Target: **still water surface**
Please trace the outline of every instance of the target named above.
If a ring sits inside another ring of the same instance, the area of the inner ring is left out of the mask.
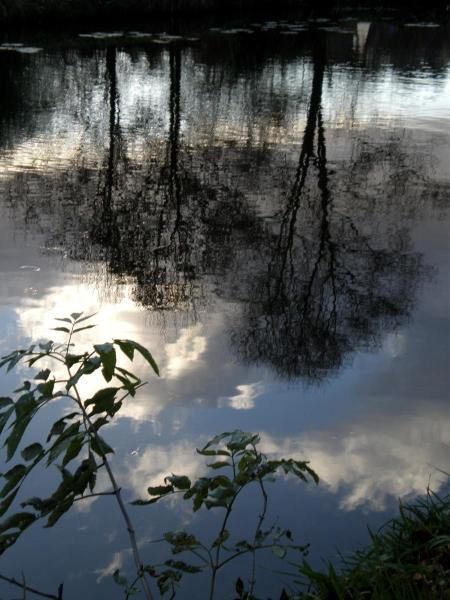
[[[215,433],[236,428],[260,432],[266,452],[307,459],[322,479],[318,488],[282,481],[271,489],[271,517],[290,527],[299,543],[311,542],[311,561],[317,564],[368,542],[367,524],[375,528],[395,512],[398,500],[423,493],[430,479],[435,490],[444,483],[436,468],[449,469],[449,350],[450,50],[448,27],[410,28],[391,21],[346,21],[333,28],[295,23],[250,28],[249,32],[195,30],[197,40],[133,37],[104,39],[85,37],[3,39],[43,48],[32,54],[7,50],[0,53],[0,341],[2,353],[48,335],[54,319],[75,311],[97,312],[97,328],[84,334],[80,343],[108,341],[112,336],[136,339],[151,349],[163,373],[137,398],[125,405],[107,435],[116,452],[113,463],[127,499],[131,501],[170,472],[200,475],[203,461],[194,451]],[[17,576],[24,571],[30,584],[50,590],[64,579],[67,599],[120,597],[110,577],[115,568],[131,569],[126,536],[112,499],[77,506],[52,531],[34,527],[1,559],[1,572]],[[147,560],[154,562],[158,548],[148,542],[168,529],[191,527],[201,535],[211,535],[214,520],[170,504],[133,511]],[[54,475],[43,471],[30,483],[28,495],[46,495]],[[280,581],[261,567],[262,596],[281,590]],[[1,374],[0,394],[11,393],[24,373]],[[245,534],[254,499],[249,496],[234,524]],[[202,598],[196,579],[190,580],[180,597]],[[30,441],[49,430],[45,418],[30,430]],[[222,583],[222,598],[231,598],[232,579]]]

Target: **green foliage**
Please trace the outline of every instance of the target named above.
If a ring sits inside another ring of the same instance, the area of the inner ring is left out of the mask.
[[[246,581],[248,587],[240,577],[236,583],[236,590],[239,598],[254,599],[256,555],[259,550],[271,550],[276,557],[283,560],[290,551],[305,556],[309,547],[293,544],[291,531],[275,526],[264,528],[268,506],[268,497],[265,486],[267,481],[271,481],[277,472],[293,476],[306,482],[311,481],[318,483],[318,477],[307,462],[290,459],[271,460],[257,448],[260,441],[259,435],[238,430],[217,435],[196,452],[214,462],[206,463],[211,474],[201,477],[193,482],[186,476],[172,474],[166,477],[162,485],[147,488],[150,498],[135,500],[134,504],[140,506],[152,504],[174,494],[180,494],[183,500],[191,503],[194,513],[202,508],[220,512],[218,531],[208,543],[201,542],[191,533],[184,531],[171,531],[164,534],[164,541],[169,544],[172,555],[188,554],[195,562],[169,559],[161,565],[149,566],[149,573],[156,578],[160,593],[174,595],[183,575],[209,571],[211,578],[209,597],[213,598],[216,587],[216,575],[222,568],[246,554],[252,554],[251,571]],[[249,485],[256,485],[261,497],[261,513],[255,517],[254,532],[250,539],[233,539],[229,526],[232,511],[239,496]]]
[[[325,572],[316,571],[304,560],[309,546],[294,544],[291,531],[275,525],[267,526],[268,495],[265,486],[279,474],[318,484],[318,478],[307,462],[293,459],[270,459],[258,449],[260,435],[239,430],[218,434],[197,451],[206,460],[207,474],[193,481],[184,474],[168,474],[160,485],[148,487],[148,497],[134,501],[135,505],[146,506],[176,495],[196,512],[200,510],[212,511],[218,518],[218,528],[207,542],[186,531],[168,531],[162,539],[170,547],[171,557],[158,565],[145,565],[140,558],[134,531],[108,460],[113,450],[98,432],[115,417],[127,399],[132,398],[145,383],[133,373],[118,364],[118,352],[132,362],[137,352],[148,363],[155,374],[160,373],[150,351],[134,341],[118,339],[102,344],[95,344],[90,352],[76,353],[72,339],[75,334],[95,326],[87,323],[92,315],[73,314],[57,320],[65,324],[54,329],[68,335],[64,345],[49,341],[14,351],[0,359],[0,365],[9,371],[20,363],[31,367],[42,361],[42,368],[14,392],[15,397],[0,397],[0,432],[3,436],[7,462],[17,459],[16,463],[0,475],[0,555],[12,546],[28,528],[43,519],[46,527],[53,527],[75,502],[98,495],[114,495],[124,519],[136,565],[135,579],[130,581],[117,570],[112,577],[127,599],[139,593],[139,582],[147,600],[154,598],[146,579],[155,580],[160,595],[174,597],[184,576],[207,572],[210,576],[209,590],[204,596],[212,600],[218,588],[217,576],[228,564],[246,555],[250,556],[250,572],[236,580],[234,588],[237,599],[256,600],[256,555],[261,550],[271,551],[275,557],[297,567],[298,573],[289,589],[299,588],[294,592],[281,591],[280,600],[348,600],[370,598],[374,600],[396,599],[450,598],[450,497],[441,498],[429,491],[427,497],[411,505],[400,505],[400,516],[390,521],[379,533],[371,533],[371,546],[344,560],[344,568],[338,573],[331,563]],[[57,486],[46,498],[32,497],[21,501],[21,509],[5,517],[19,494],[29,474],[38,466],[56,468],[59,478]],[[260,511],[255,512],[253,534],[247,539],[235,539],[231,525],[232,512],[237,509],[239,496],[250,486],[257,488],[260,498]],[[69,399],[74,409],[51,424],[46,439],[27,443],[23,442],[28,426],[39,411],[62,399]],[[78,382],[94,373],[100,374],[108,385],[99,389],[89,398],[81,399]],[[97,476],[100,469],[106,469],[112,489],[97,492]],[[33,589],[1,574],[2,579],[27,591]],[[63,596],[61,585],[57,596],[39,594],[59,600]]]
[[[427,496],[407,505],[400,504],[399,516],[393,519],[383,526],[379,532],[371,534],[371,541],[368,548],[356,552],[344,560],[343,569],[338,573],[331,563],[324,572],[316,571],[305,561],[300,568],[300,573],[305,579],[303,583],[309,591],[301,593],[299,597],[305,600],[325,600],[331,598],[346,600],[365,598],[376,600],[401,600],[442,599],[450,597],[450,496],[441,497],[429,491]]]
[[[132,398],[145,383],[133,373],[118,364],[121,355],[132,362],[137,354],[146,361],[155,374],[159,375],[158,367],[150,352],[133,340],[121,339],[94,345],[90,352],[75,352],[73,335],[95,326],[87,322],[94,316],[74,312],[69,316],[57,319],[61,324],[53,329],[68,336],[63,345],[52,340],[14,351],[0,359],[0,365],[9,371],[21,362],[30,368],[43,361],[42,368],[17,390],[15,398],[0,397],[0,433],[4,432],[7,462],[19,456],[22,460],[2,474],[3,484],[0,490],[0,517],[5,514],[18,496],[27,477],[37,467],[56,468],[60,476],[56,488],[45,498],[33,497],[21,501],[21,509],[0,522],[0,554],[12,546],[29,527],[39,520],[44,520],[46,527],[53,527],[75,502],[98,495],[115,495],[129,535],[136,567],[136,578],[131,582],[116,570],[113,576],[115,583],[122,587],[127,599],[139,592],[136,585],[139,581],[147,600],[154,598],[147,583],[147,578],[155,579],[161,595],[170,594],[172,598],[182,577],[209,569],[211,576],[209,598],[213,598],[216,584],[216,574],[227,564],[245,554],[252,554],[252,571],[245,581],[239,577],[235,587],[239,598],[254,599],[256,551],[267,549],[283,560],[290,550],[304,555],[308,547],[293,545],[291,532],[274,526],[264,529],[268,502],[265,484],[279,472],[306,481],[318,481],[318,477],[306,462],[291,459],[269,460],[257,447],[261,439],[257,434],[240,431],[226,432],[216,436],[197,452],[207,458],[209,475],[201,477],[193,482],[185,475],[171,473],[161,485],[148,488],[148,498],[135,501],[135,505],[150,505],[176,493],[191,505],[194,512],[203,509],[221,512],[218,530],[206,546],[190,533],[182,531],[166,532],[163,539],[169,546],[173,556],[160,565],[144,565],[140,557],[134,531],[107,457],[113,450],[98,432],[112,420],[128,398]],[[256,517],[254,533],[250,539],[233,539],[228,526],[232,510],[242,491],[250,485],[256,485],[261,495],[261,513]],[[52,423],[46,439],[24,444],[23,439],[28,426],[39,411],[62,399],[71,400],[74,409]],[[81,397],[78,387],[80,381],[94,373],[101,376],[107,384],[85,399]],[[97,492],[97,476],[100,469],[106,469],[112,490]],[[191,554],[195,560],[185,561],[183,554]]]
[[[0,365],[9,371],[21,362],[30,368],[45,360],[44,367],[33,376],[32,381],[24,381],[15,398],[0,397],[0,433],[4,433],[7,462],[20,455],[23,460],[1,475],[3,482],[0,492],[0,517],[6,513],[19,493],[28,475],[37,467],[55,467],[61,476],[58,485],[47,498],[32,497],[21,501],[21,506],[28,512],[17,512],[0,522],[0,554],[13,545],[26,530],[36,521],[44,519],[46,527],[53,527],[75,502],[96,495],[97,474],[100,469],[106,468],[113,489],[100,494],[116,496],[128,526],[128,518],[106,456],[114,451],[101,436],[99,430],[110,422],[128,397],[133,397],[144,384],[137,376],[117,364],[117,349],[133,362],[135,350],[145,359],[155,373],[159,374],[158,368],[150,352],[139,344],[130,340],[120,340],[94,345],[90,352],[74,353],[73,335],[95,326],[87,323],[94,315],[84,316],[80,313],[73,313],[68,317],[56,319],[65,324],[53,330],[67,334],[67,343],[61,344],[51,340],[14,351],[0,359]],[[22,448],[22,441],[30,423],[39,411],[61,399],[69,399],[74,404],[74,410],[52,423],[46,439],[31,443]],[[99,389],[89,398],[82,400],[77,386],[81,379],[99,372],[105,381],[114,385]],[[129,537],[138,556],[134,532]],[[137,560],[138,579],[142,579],[141,567]],[[150,592],[146,593],[147,598],[151,598]]]

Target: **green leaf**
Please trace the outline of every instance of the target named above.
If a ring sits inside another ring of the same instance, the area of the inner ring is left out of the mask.
[[[97,465],[95,461],[96,460],[92,460],[93,456],[90,452],[88,459],[83,460],[75,472],[73,476],[73,483],[72,490],[75,495],[84,494],[87,487],[91,482],[93,473],[96,473],[97,469]]]
[[[52,328],[53,331],[58,331],[66,333],[70,333],[70,330],[66,327],[55,327],[57,328]]]
[[[148,491],[149,495],[156,496],[160,496],[173,492],[174,488],[172,485],[165,485],[167,486],[162,486],[148,487]]]
[[[212,547],[216,547],[221,546],[229,539],[230,535],[229,531],[226,528],[222,533],[222,534],[217,537],[212,546]]]
[[[71,315],[70,315],[74,321],[76,321],[81,317],[83,313],[81,312],[79,313],[71,313]]]
[[[79,363],[80,361],[85,355],[84,355],[67,354],[65,360],[65,364],[70,368],[75,364]]]
[[[7,397],[0,397],[0,409],[2,409],[13,404],[13,400],[11,398]]]
[[[206,450],[212,446],[216,445],[224,439],[228,437],[233,434],[230,432],[225,432],[220,434],[215,436],[215,437],[208,441],[201,451],[197,451],[202,454]]]
[[[24,417],[28,415],[35,410],[38,405],[34,398],[34,392],[29,392],[20,396],[15,405],[15,409],[17,420],[19,420]]]
[[[229,462],[225,461],[218,461],[213,463],[207,464],[207,466],[213,469],[219,469],[225,467],[231,466]]]
[[[52,342],[51,340],[44,343],[40,343],[39,346],[44,352],[49,353],[51,350],[53,346],[53,340]]]
[[[274,555],[281,559],[284,559],[286,555],[287,551],[286,548],[278,545],[273,545],[272,547],[272,551]]]
[[[56,460],[61,453],[67,450],[72,440],[78,433],[80,426],[80,422],[71,425],[60,435],[54,443],[50,450],[48,457],[47,465],[49,465]]]
[[[31,387],[31,382],[29,381],[24,381],[21,387],[14,390],[14,393],[19,393],[23,391],[30,391]]]
[[[146,506],[157,502],[164,496],[158,496],[148,500],[137,499],[131,502],[130,504],[136,506]]]
[[[20,532],[15,532],[13,533],[6,534],[4,535],[0,535],[0,555],[2,554],[16,542],[20,535]]]
[[[201,572],[202,568],[198,566],[185,563],[184,561],[177,561],[170,559],[165,561],[165,565],[183,572],[193,574]]]
[[[120,575],[120,573],[119,569],[116,569],[113,573],[113,579],[115,583],[122,587],[128,587],[128,583],[127,579],[123,576]]]
[[[92,493],[95,487],[97,476],[97,471],[98,467],[94,456],[90,450],[89,449],[88,462],[89,468],[91,473],[90,474],[88,482],[89,488],[91,492]]]
[[[126,389],[129,394],[133,397],[135,396],[136,392],[136,384],[134,384],[128,379],[116,373],[115,376],[123,385],[123,388]]]
[[[134,355],[134,345],[131,341],[114,339],[114,343],[117,344],[124,354],[132,361],[133,361]]]
[[[69,318],[55,318],[55,320],[62,322],[72,323],[72,320]]]
[[[81,318],[77,318],[76,321],[77,325],[78,324],[87,320],[88,320],[97,314],[97,312],[91,314]],[[80,313],[80,317],[81,315],[83,313]]]
[[[212,490],[205,501],[205,505],[208,510],[212,508],[219,507],[228,507],[236,493],[234,489],[229,487],[219,486],[213,490]]]
[[[26,449],[22,450],[21,455],[23,459],[27,461],[32,460],[36,458],[43,452],[43,448],[41,444],[37,443],[33,443],[25,448]]]
[[[97,432],[100,428],[109,423],[109,421],[107,417],[101,417],[97,419],[92,423],[92,430],[93,430]]]
[[[84,362],[84,363],[75,374],[69,379],[67,383],[66,388],[68,390],[73,386],[77,384],[80,378],[84,375],[88,375],[92,373],[100,367],[101,363],[101,359],[97,356],[93,356]]]
[[[36,375],[34,377],[35,380],[42,380],[47,381],[48,378],[51,372],[50,369],[46,368],[48,369],[42,370]]]
[[[145,347],[138,343],[134,341],[130,340],[121,340],[115,339],[114,341],[127,356],[132,360],[134,355],[134,350],[137,350],[144,358],[152,368],[156,375],[160,375],[158,367],[150,352]]]
[[[15,421],[12,431],[9,436],[6,440],[5,445],[7,449],[7,462],[13,457],[27,427],[31,420],[33,415],[31,414],[27,416]]]
[[[36,356],[27,361],[28,366],[30,367],[34,365],[37,361],[47,356],[45,355],[47,354],[43,353]]]
[[[49,442],[54,435],[60,435],[64,430],[67,424],[65,421],[73,419],[76,416],[81,416],[79,412],[74,412],[64,416],[53,424],[46,441]]]
[[[227,448],[233,451],[243,450],[249,445],[255,445],[259,443],[260,439],[259,435],[247,432],[237,430],[232,433],[229,441],[227,444]]]
[[[6,411],[2,413],[0,413],[0,432],[1,434],[3,430],[10,418],[14,411],[14,406],[13,406]]]
[[[12,493],[3,500],[0,503],[0,516],[2,516],[6,513],[18,492],[20,488],[21,487],[17,487]]]
[[[37,390],[41,393],[43,397],[48,398],[52,397],[53,392],[55,383],[55,379],[48,381],[44,383],[40,384],[37,386]]]
[[[62,466],[65,466],[79,454],[83,446],[84,440],[85,439],[83,434],[80,434],[73,438],[72,438],[62,462]]]
[[[244,590],[244,584],[241,578],[240,577],[236,580],[235,587],[236,593],[237,593],[239,598],[242,597]]]
[[[195,536],[184,531],[180,531],[170,532],[171,531],[164,533],[164,538],[172,547],[173,555],[191,549],[198,547],[200,544]]]
[[[36,520],[36,516],[32,513],[26,512],[20,512],[16,513],[4,521],[0,525],[0,533],[4,533],[11,529],[18,529],[22,531],[32,524]]]
[[[3,498],[9,494],[23,479],[27,472],[27,467],[22,464],[18,464],[2,475],[3,478],[7,480],[7,482],[4,486],[0,492],[0,497]]]
[[[120,390],[116,387],[110,387],[108,388],[104,388],[100,390],[90,399],[88,399],[85,403],[86,408],[92,404],[95,405],[90,415],[97,414],[104,412],[111,416],[116,412],[114,409],[115,408],[114,404],[117,392]]]
[[[92,324],[90,325],[85,326],[75,329],[74,328],[73,334],[86,330],[92,328],[96,327],[96,325]]]
[[[91,447],[94,452],[103,458],[107,454],[115,453],[114,451],[97,433],[97,436],[91,440]]]
[[[113,377],[116,364],[116,352],[112,344],[108,343],[98,345],[94,345],[94,348],[99,355],[103,367],[102,372],[104,377],[106,381],[110,381]]]
[[[45,526],[47,528],[53,527],[61,517],[64,514],[70,509],[74,501],[74,497],[70,497],[62,502],[58,504],[54,511],[49,515],[47,522]]]
[[[177,476],[173,474],[170,476],[165,477],[164,481],[167,482],[167,481],[177,489],[182,490],[186,490],[190,488],[191,484],[191,483],[190,479],[186,476]]]

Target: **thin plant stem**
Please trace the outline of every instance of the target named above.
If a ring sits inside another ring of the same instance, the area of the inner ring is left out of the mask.
[[[218,570],[220,569],[230,562],[243,555],[248,553],[253,552],[253,548],[247,548],[249,549],[244,549],[237,552],[223,560],[218,566]],[[260,545],[255,548],[255,550],[259,550],[270,549],[274,546],[271,544],[268,544],[264,545]]]
[[[105,468],[110,479],[119,508],[125,522],[130,541],[134,560],[138,575],[139,574],[142,587],[147,600],[154,600],[147,581],[143,573],[143,562],[140,556],[137,543],[135,531],[121,496],[121,490],[117,483],[106,455],[101,449],[101,444],[98,439],[98,436],[83,406],[76,384],[74,388],[78,400],[78,404],[89,427],[88,433],[94,437],[99,442],[98,445],[101,452]]]
[[[216,580],[217,572],[221,568],[220,563],[220,555],[221,545],[220,541],[225,531],[229,518],[231,514],[233,505],[236,499],[242,488],[241,486],[236,492],[226,510],[225,516],[220,530],[217,538],[219,542],[216,549],[215,558],[211,564],[212,572],[211,579],[209,596],[209,600],[213,600],[215,591]],[[235,464],[234,455],[232,455],[232,461],[233,473],[235,473]]]
[[[19,587],[26,592],[27,591],[41,597],[46,598],[53,600],[62,600],[62,584],[59,588],[57,596],[52,594],[46,593],[31,587],[22,582],[19,581],[14,578],[11,578],[0,574],[0,579],[7,582],[12,585]]]
[[[143,572],[143,563],[138,548],[135,531],[121,496],[121,489],[118,485],[106,455],[102,450],[101,442],[97,433],[89,417],[83,404],[76,383],[73,387],[75,392],[76,402],[82,413],[85,426],[89,436],[93,437],[96,441],[101,453],[105,468],[113,488],[113,494],[114,494],[125,523],[129,538],[138,577],[139,576],[145,597],[149,600],[153,600],[153,596],[147,581]],[[70,379],[72,375],[68,365],[67,369]]]
[[[115,491],[112,491],[108,492],[101,492],[84,495],[74,499],[75,503],[77,501],[85,500],[91,498],[102,496],[110,496],[115,495]]]
[[[256,566],[256,546],[258,538],[258,534],[261,530],[264,521],[266,516],[268,504],[268,496],[261,477],[258,473],[258,482],[263,498],[263,507],[262,511],[259,516],[256,528],[253,542],[252,555],[252,559],[251,576],[249,584],[249,595],[251,596],[253,593],[255,584]],[[254,446],[255,454],[257,449]]]

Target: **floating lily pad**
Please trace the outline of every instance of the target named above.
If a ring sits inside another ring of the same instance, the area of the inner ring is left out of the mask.
[[[13,44],[9,45],[4,45],[0,46],[0,51],[11,51],[20,53],[25,54],[35,54],[42,51],[43,50],[42,48],[34,47],[27,47],[23,45]]]
[[[94,33],[79,34],[79,36],[77,37],[96,39],[106,39],[119,38],[124,36],[124,32],[92,32]]]
[[[253,34],[252,30],[242,29],[236,28],[238,29],[232,29],[222,30],[221,33],[224,34],[235,34],[246,33],[250,30]]]
[[[22,47],[20,48],[16,48],[16,52],[22,53],[25,54],[35,54],[40,52],[44,49],[37,47]]]
[[[440,25],[436,23],[428,22],[419,22],[415,23],[408,23],[404,24],[405,27],[418,28],[436,28],[440,27]]]
[[[353,35],[353,32],[347,29],[336,27],[319,27],[318,29],[321,31],[325,31],[331,33],[345,34],[349,34]]]
[[[151,37],[155,34],[145,32],[141,32],[134,31],[126,33],[128,36],[136,38],[146,38]]]

